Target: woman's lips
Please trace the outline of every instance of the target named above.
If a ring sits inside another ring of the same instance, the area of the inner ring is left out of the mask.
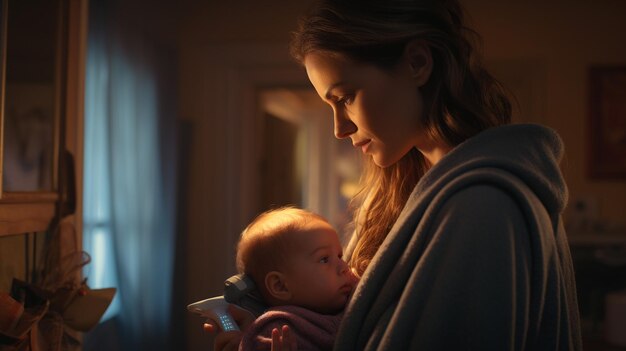
[[[364,140],[354,144],[353,145],[358,148],[359,147],[361,148],[363,153],[366,153],[368,147],[371,141],[369,138],[368,140]]]

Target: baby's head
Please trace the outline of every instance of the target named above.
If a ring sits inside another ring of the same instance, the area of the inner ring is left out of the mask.
[[[284,207],[263,213],[250,223],[242,233],[237,250],[237,265],[240,272],[249,275],[258,287],[266,302],[271,306],[288,305],[297,305],[322,313],[330,314],[340,311],[348,300],[356,281],[346,262],[342,261],[342,250],[337,232],[333,228],[323,217],[305,210],[291,207]]]

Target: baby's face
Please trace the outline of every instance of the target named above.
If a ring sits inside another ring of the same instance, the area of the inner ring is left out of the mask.
[[[307,225],[307,229],[295,234],[293,249],[289,256],[288,265],[284,270],[287,287],[292,293],[293,300],[289,302],[321,313],[330,314],[338,312],[346,305],[357,282],[356,278],[342,258],[342,250],[337,233],[331,226],[322,221],[314,220]]]

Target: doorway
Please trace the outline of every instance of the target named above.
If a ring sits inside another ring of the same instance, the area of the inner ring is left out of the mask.
[[[333,136],[332,112],[329,106],[322,102],[313,89],[274,88],[261,90],[259,94],[260,116],[262,123],[259,151],[259,212],[275,207],[290,204],[305,208],[321,214],[328,219],[342,235],[342,239],[346,240],[350,230],[351,215],[348,201],[355,195],[361,170],[361,160],[357,150],[353,148],[349,140],[338,140]]]

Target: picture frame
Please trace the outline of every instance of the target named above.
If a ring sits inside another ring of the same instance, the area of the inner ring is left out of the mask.
[[[588,134],[589,144],[587,158],[588,162],[588,174],[591,179],[626,179],[626,65],[622,66],[593,66],[589,68],[589,95]]]
[[[62,93],[63,83],[61,79],[63,75],[62,54],[64,48],[60,13],[63,0],[38,0],[33,3],[16,0],[1,0],[3,4],[3,74],[1,97],[2,128],[1,133],[2,162],[1,189],[3,199],[19,193],[53,193],[56,189],[57,171],[56,167],[59,150],[59,121],[63,112]]]

